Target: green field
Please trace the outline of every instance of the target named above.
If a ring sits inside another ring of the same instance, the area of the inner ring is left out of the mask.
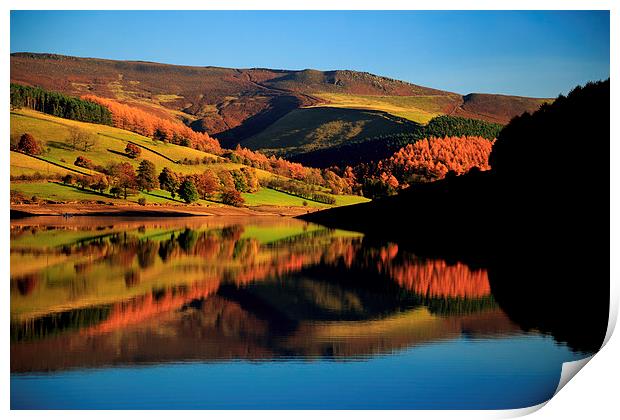
[[[447,108],[454,105],[454,98],[446,95],[404,96],[392,96],[360,95],[329,93],[316,93],[312,95],[324,100],[328,103],[319,105],[340,108],[378,110],[422,124],[426,124],[434,117],[440,115],[445,114]]]
[[[102,201],[106,203],[121,204],[129,202],[133,203],[137,203],[138,199],[145,198],[147,203],[169,204],[182,203],[180,200],[172,200],[168,192],[158,190],[154,190],[149,193],[142,192],[128,196],[127,200],[115,198],[108,194],[101,194],[97,192],[89,190],[82,190],[75,186],[64,185],[60,183],[43,181],[41,182],[14,182],[11,186],[11,190],[21,193],[28,198],[34,196],[42,200],[63,201]],[[201,203],[207,204],[207,202],[200,200]]]
[[[63,168],[33,157],[12,151],[10,153],[10,172],[11,176],[30,175],[38,174],[50,177],[57,175],[62,176],[71,173],[78,173],[68,169]]]
[[[80,173],[93,174],[97,172],[72,165],[78,156],[84,156],[92,160],[94,165],[106,166],[113,163],[130,162],[136,169],[142,159],[147,159],[154,163],[158,173],[164,166],[183,174],[201,173],[208,168],[215,171],[237,169],[244,167],[244,165],[227,161],[221,157],[186,147],[157,141],[123,130],[108,126],[78,122],[55,117],[29,110],[11,111],[11,136],[16,138],[26,132],[31,134],[42,143],[46,151],[38,157],[34,157],[11,151],[11,176],[39,174],[51,178],[71,173]],[[35,196],[39,199],[57,201],[101,201],[114,204],[135,203],[141,198],[145,199],[147,204],[183,204],[177,199],[173,200],[168,192],[157,190],[146,193],[142,192],[128,196],[127,200],[117,199],[108,194],[100,194],[92,191],[43,180],[35,182],[12,182],[11,190],[22,193],[27,198]],[[303,202],[307,201],[309,207],[329,207],[329,206],[262,187],[258,192],[243,194],[247,206],[303,206]],[[78,127],[92,135],[95,144],[87,151],[75,150],[69,146],[68,140],[71,127]],[[142,146],[141,156],[136,159],[131,159],[123,153],[128,141]],[[173,162],[186,158],[192,159],[205,157],[218,161],[213,163],[194,165],[185,165]],[[363,197],[352,196],[335,196],[338,206],[366,201]],[[256,170],[259,179],[263,181],[276,176],[264,170]],[[199,204],[209,206],[221,206],[217,197],[213,201],[199,200]]]
[[[285,206],[303,206],[303,202],[306,201],[309,207],[318,207],[322,208],[329,207],[328,205],[305,199],[268,188],[261,188],[258,192],[250,194],[246,193],[242,194],[248,206],[272,205]]]

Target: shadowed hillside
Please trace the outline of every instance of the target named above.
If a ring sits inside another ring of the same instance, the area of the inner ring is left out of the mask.
[[[330,71],[306,70],[297,71],[262,69],[239,69],[180,66],[138,61],[121,61],[63,56],[53,54],[15,53],[11,56],[11,82],[36,86],[77,96],[89,94],[120,100],[162,117],[180,119],[195,129],[204,131],[232,144],[258,134],[271,124],[292,110],[317,105],[383,111],[424,123],[434,116],[442,114],[462,115],[504,124],[512,117],[537,108],[541,104],[539,99],[512,97],[497,95],[461,95],[361,72],[344,70]]]
[[[327,149],[381,135],[389,135],[417,129],[419,125],[403,118],[396,117],[385,112],[351,109],[341,109],[325,107],[314,107],[316,108],[297,109],[289,113],[268,127],[262,132],[243,141],[240,145],[254,150],[258,149],[267,154],[278,154],[287,156]]]
[[[552,105],[543,105],[539,111],[516,118],[500,132],[490,158],[491,171],[472,173],[410,188],[397,196],[343,209],[331,210],[301,217],[307,220],[327,225],[365,232],[372,236],[400,239],[431,254],[456,257],[491,267],[491,287],[497,300],[518,323],[549,332],[577,348],[597,349],[602,341],[607,325],[609,297],[609,123],[609,80],[575,88],[567,97],[560,96]],[[587,121],[587,124],[573,124],[574,121]],[[532,297],[531,290],[536,290],[536,297]]]

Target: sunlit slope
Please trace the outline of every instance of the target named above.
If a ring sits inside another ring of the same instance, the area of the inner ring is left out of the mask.
[[[77,156],[84,156],[92,160],[94,164],[104,166],[115,163],[124,162],[130,162],[137,168],[141,159],[147,159],[154,163],[158,169],[168,167],[179,173],[192,173],[199,172],[207,167],[227,169],[235,169],[244,166],[239,164],[224,162],[205,165],[184,165],[177,162],[183,159],[208,158],[221,161],[222,159],[214,155],[194,149],[154,140],[131,132],[108,126],[81,122],[59,118],[27,109],[11,112],[11,136],[19,136],[26,132],[31,134],[38,140],[42,142],[47,150],[40,157],[48,161],[58,162],[78,171],[84,171],[84,169],[73,165]],[[73,149],[68,142],[72,126],[81,129],[93,136],[94,146],[86,151]],[[130,159],[123,153],[128,142],[134,143],[141,147],[142,151],[139,159]],[[260,174],[265,177],[271,175],[265,172]]]
[[[431,120],[433,117],[451,112],[458,104],[455,100],[454,95],[396,96],[364,95],[357,95],[333,93],[316,93],[312,95],[326,101],[319,106],[339,108],[360,109],[382,111],[398,117],[404,118],[417,123],[424,124]]]
[[[79,122],[56,117],[26,109],[11,112],[11,136],[16,139],[24,133],[29,133],[42,143],[45,150],[42,155],[35,157],[16,152],[11,152],[11,177],[39,174],[45,176],[72,174],[96,174],[95,171],[76,166],[74,162],[78,156],[83,156],[91,160],[94,165],[106,167],[111,164],[130,162],[136,170],[141,160],[146,159],[154,163],[158,172],[167,167],[178,173],[185,174],[203,173],[207,168],[214,171],[238,169],[246,165],[227,161],[218,156],[187,147],[158,141],[127,131],[109,126]],[[149,193],[141,192],[125,200],[117,199],[108,194],[103,195],[75,187],[41,181],[35,182],[13,182],[10,189],[19,192],[28,197],[36,196],[41,199],[60,201],[103,201],[116,204],[134,202],[143,197],[149,203],[171,204],[181,203],[178,199],[173,200],[169,193],[161,190],[154,190]],[[281,192],[263,188],[256,193],[244,194],[247,206],[303,206],[304,200],[309,207],[330,207],[326,205],[294,196]],[[69,142],[71,128],[77,128],[91,134],[94,144],[88,151],[72,149]],[[369,200],[358,196],[334,196],[337,205],[352,204]],[[136,159],[129,158],[124,152],[126,145],[130,142],[141,147],[141,156]],[[260,169],[255,169],[259,180],[266,181],[277,176]],[[202,161],[206,157],[211,163],[189,164],[179,163],[185,159]],[[218,205],[211,201],[199,200],[198,203],[204,205]]]
[[[204,66],[182,66],[149,62],[121,61],[63,56],[54,54],[14,53],[11,57],[11,82],[40,87],[75,96],[90,94],[118,100],[164,118],[182,119],[198,130],[207,132],[226,142],[239,142],[259,134],[290,111],[310,106],[325,106],[383,111],[422,123],[437,114],[461,115],[505,124],[513,117],[527,111],[534,111],[540,104],[539,99],[487,94],[462,95],[363,72],[346,70],[319,71],[310,69],[300,70],[283,70],[260,68],[238,69]]]

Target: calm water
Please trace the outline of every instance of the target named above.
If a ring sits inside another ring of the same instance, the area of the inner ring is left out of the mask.
[[[549,400],[558,384],[562,363],[588,356],[535,331],[523,331],[494,300],[487,270],[445,260],[421,258],[395,243],[371,243],[360,234],[334,230],[285,218],[228,219],[224,218],[169,219],[144,221],[95,217],[64,220],[57,218],[25,219],[11,223],[11,408],[494,408],[520,408]]]

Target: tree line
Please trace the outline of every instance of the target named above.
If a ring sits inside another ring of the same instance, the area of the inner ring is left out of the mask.
[[[69,96],[56,92],[48,91],[38,87],[25,86],[11,83],[10,88],[10,103],[12,108],[28,108],[58,117],[74,120],[99,124],[112,125],[112,114],[106,107],[88,100],[78,98]]]
[[[222,152],[219,142],[205,133],[200,133],[193,130],[180,121],[167,119],[159,117],[145,111],[123,104],[113,100],[92,95],[86,95],[81,98],[97,103],[107,108],[111,112],[113,125],[119,128],[137,133],[141,135],[165,142],[194,148],[200,150],[217,154]]]
[[[324,187],[330,190],[331,193],[338,195],[355,193],[351,183],[346,179],[340,176],[334,171],[330,169],[320,169],[304,166],[299,163],[289,161],[282,158],[273,156],[269,157],[261,153],[237,145],[235,149],[225,153],[224,157],[228,158],[231,162],[242,164],[267,171],[274,174],[307,184],[312,188],[316,186]],[[298,183],[291,183],[290,191],[297,189]]]
[[[283,192],[303,198],[322,203],[332,205],[336,203],[335,198],[322,192],[315,187],[307,184],[284,179],[274,178],[268,181],[267,186],[272,189]]]
[[[443,178],[451,174],[456,175],[461,175],[475,168],[479,170],[490,170],[489,157],[495,141],[490,141],[482,137],[461,136],[423,139],[414,143],[408,144],[387,158],[375,162],[371,162],[345,168],[343,176],[352,177],[354,182],[359,181],[365,196],[373,198],[396,193],[400,189],[406,188],[413,184],[431,182]]]
[[[140,191],[149,192],[156,189],[167,191],[173,199],[178,198],[188,204],[201,200],[216,199],[218,194],[221,201],[225,204],[236,206],[241,206],[246,202],[241,194],[257,192],[261,186],[255,170],[250,168],[214,171],[207,168],[203,173],[186,175],[177,173],[166,166],[158,174],[155,166],[151,161],[145,159],[140,162],[137,170],[128,162],[112,164],[106,167],[96,166],[86,157],[78,156],[74,165],[96,170],[100,173],[93,175],[81,175],[67,174],[62,178],[62,182],[67,185],[74,185],[82,189],[90,189],[103,194],[107,192],[117,198],[135,195]],[[146,199],[142,197],[137,201],[142,205],[146,204]]]

